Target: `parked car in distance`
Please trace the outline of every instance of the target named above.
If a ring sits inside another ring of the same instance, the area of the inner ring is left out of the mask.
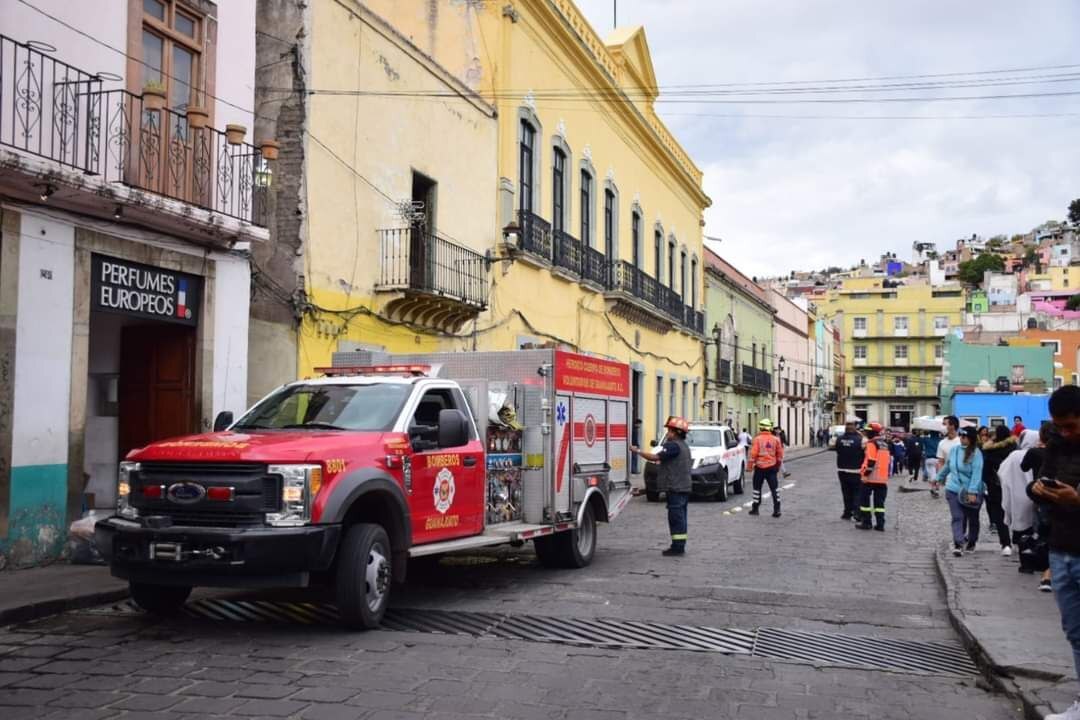
[[[726,501],[731,490],[737,495],[745,491],[746,461],[747,449],[739,445],[735,432],[730,427],[717,423],[691,423],[686,442],[691,449],[692,463],[692,495],[704,497],[712,497],[719,501]],[[645,463],[643,474],[648,502],[658,502],[663,489],[658,487],[657,476],[657,464]],[[660,450],[661,442],[657,442],[653,448],[653,452]]]

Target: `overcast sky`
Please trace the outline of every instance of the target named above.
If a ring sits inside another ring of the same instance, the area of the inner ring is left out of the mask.
[[[659,113],[705,173],[705,188],[714,205],[707,212],[705,234],[724,239],[715,249],[749,275],[763,275],[871,260],[890,250],[910,259],[912,241],[931,241],[950,246],[960,236],[1023,232],[1048,219],[1063,219],[1070,199],[1080,196],[1080,117],[990,119],[864,119],[868,116],[951,116],[1080,113],[1079,96],[945,102],[849,104],[658,104]],[[619,25],[644,24],[661,88],[677,85],[819,80],[995,70],[1076,64],[1076,68],[1031,72],[1035,75],[1075,73],[1076,80],[1014,86],[868,93],[876,97],[913,97],[1080,91],[1080,1],[1059,0],[1019,3],[1014,0],[769,0],[618,0]],[[576,0],[602,36],[612,29],[612,0]],[[857,116],[861,119],[750,118],[749,115]],[[1007,79],[985,75],[960,80]]]

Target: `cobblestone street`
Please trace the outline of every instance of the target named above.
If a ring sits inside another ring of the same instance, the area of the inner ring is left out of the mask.
[[[989,720],[1021,717],[1012,702],[984,690],[977,676],[875,671],[840,662],[818,665],[708,652],[610,649],[472,636],[382,631],[352,635],[332,626],[188,620],[162,621],[125,613],[75,612],[0,630],[0,705],[2,718],[204,718],[209,716],[327,718],[557,718],[601,720],[631,718],[981,718]],[[541,570],[529,548],[444,559],[439,565],[418,566],[411,582],[396,595],[395,607],[535,616],[588,617],[752,630],[759,627],[937,643],[956,643],[934,568],[933,549],[947,531],[947,509],[924,492],[900,493],[897,480],[889,491],[887,533],[859,532],[842,520],[831,453],[794,460],[783,496],[783,518],[749,517],[741,506],[749,494],[721,503],[702,501],[691,503],[689,554],[678,560],[660,557],[667,533],[663,506],[637,497],[615,525],[603,529],[594,565],[579,571]]]

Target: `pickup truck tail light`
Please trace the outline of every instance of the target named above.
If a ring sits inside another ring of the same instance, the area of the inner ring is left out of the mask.
[[[268,468],[269,474],[280,476],[282,480],[280,512],[266,513],[266,523],[272,526],[298,526],[310,522],[312,506],[322,483],[322,468],[318,465],[296,464],[298,465],[273,465]]]

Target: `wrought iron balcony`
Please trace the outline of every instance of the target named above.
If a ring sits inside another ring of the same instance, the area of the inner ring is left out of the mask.
[[[428,295],[462,304],[478,311],[487,307],[489,292],[487,273],[487,259],[475,251],[418,228],[379,229],[381,254],[380,279],[376,286],[378,290],[404,290]]]
[[[109,183],[119,183],[264,227],[265,188],[256,180],[265,169],[260,149],[249,144],[229,142],[225,133],[214,128],[191,126],[186,115],[169,109],[152,109],[144,104],[143,98],[121,89],[104,90],[105,80],[54,58],[34,46],[0,35],[0,145],[54,162]]]
[[[744,363],[739,366],[739,376],[736,382],[737,385],[754,390],[765,393],[771,392],[771,376],[768,372],[753,367]]]
[[[606,255],[598,250],[585,245],[583,249],[581,275],[582,280],[596,285],[606,289],[608,285],[610,264]]]
[[[521,228],[521,246],[523,250],[550,262],[552,258],[552,242],[551,225],[541,217],[529,211],[518,210],[518,223]]]
[[[553,248],[554,252],[553,263],[556,268],[560,268],[577,276],[581,276],[582,262],[582,243],[568,233],[562,230],[553,230]]]

